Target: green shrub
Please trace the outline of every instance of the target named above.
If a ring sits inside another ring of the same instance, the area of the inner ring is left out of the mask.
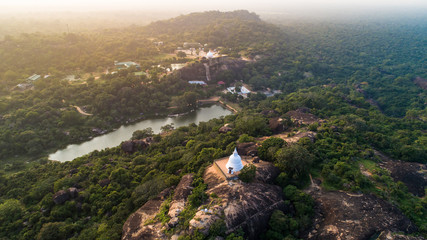
[[[254,137],[250,136],[247,134],[243,134],[239,137],[238,141],[239,143],[252,142],[254,141]]]
[[[256,169],[255,165],[251,164],[248,164],[247,166],[246,164],[240,172],[238,176],[240,180],[247,183],[253,181],[256,175]]]

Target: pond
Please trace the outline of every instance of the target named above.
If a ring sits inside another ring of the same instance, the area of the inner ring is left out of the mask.
[[[173,117],[174,118],[169,117],[143,120],[135,124],[123,126],[112,132],[94,138],[86,142],[79,144],[72,144],[63,149],[49,155],[49,160],[56,160],[62,162],[69,161],[87,154],[95,150],[104,150],[102,149],[118,146],[123,141],[129,140],[132,136],[133,132],[137,130],[141,130],[146,128],[151,127],[154,133],[159,133],[162,126],[173,123],[175,128],[188,125],[192,123],[196,123],[209,121],[211,119],[232,114],[232,112],[219,105],[212,105],[212,106],[200,108],[195,111],[183,116]]]

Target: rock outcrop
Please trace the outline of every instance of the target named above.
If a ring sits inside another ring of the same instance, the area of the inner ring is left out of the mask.
[[[161,223],[155,221],[148,223],[151,220],[158,214],[161,206],[164,201],[171,194],[171,187],[163,191],[155,198],[149,201],[129,217],[123,227],[122,236],[122,240],[141,240],[139,239],[149,240],[168,239],[168,237],[163,233],[164,227]],[[171,228],[179,223],[178,217],[179,213],[184,209],[187,198],[191,193],[192,187],[191,187],[194,176],[193,174],[188,174],[183,176],[180,182],[174,191],[168,214],[172,218],[168,224]]]
[[[78,197],[79,193],[78,189],[74,187],[72,187],[66,190],[61,190],[57,192],[53,195],[53,200],[55,204],[61,204],[65,203],[65,202]]]
[[[260,233],[266,229],[270,217],[273,211],[277,209],[287,211],[286,205],[282,198],[282,191],[280,187],[268,184],[258,180],[252,183],[244,183],[239,180],[228,182],[219,176],[216,168],[210,166],[205,173],[204,180],[208,187],[207,194],[210,195],[212,194],[218,197],[212,200],[212,207],[199,209],[194,218],[190,222],[190,230],[198,230],[204,233],[207,233],[211,224],[223,216],[228,234],[240,228],[246,233],[249,239],[257,239]]]
[[[276,134],[284,132],[287,128],[287,127],[283,118],[276,117],[274,118],[269,119],[269,127],[274,135],[275,134]]]
[[[317,134],[316,132],[308,131],[306,132],[297,132],[295,135],[283,138],[287,143],[295,143],[299,141],[302,138],[306,137],[310,139],[310,141],[314,142]]]
[[[147,221],[154,218],[160,210],[161,205],[168,196],[169,196],[172,189],[169,188],[162,191],[156,198],[152,199],[147,202],[140,208],[128,218],[123,227],[122,234],[122,240],[142,240],[140,239],[149,240],[166,239],[166,237],[161,230],[162,227],[160,223],[153,225],[146,225]]]
[[[62,204],[69,200],[70,198],[70,196],[68,192],[64,190],[61,190],[57,192],[53,195],[53,200],[55,204]]]
[[[285,114],[285,116],[289,117],[296,125],[306,124],[307,125],[317,122],[321,121],[320,120],[318,117],[310,113],[309,114],[309,109],[303,108],[292,111],[290,111]]]
[[[378,164],[381,168],[388,170],[390,174],[394,181],[400,181],[404,183],[407,187],[409,192],[416,196],[420,197],[424,197],[425,193],[425,189],[427,185],[427,165],[423,164],[411,162],[405,162],[397,160],[393,160],[382,153],[378,151],[374,151],[377,156],[383,161]]]
[[[142,150],[148,147],[151,144],[145,139],[141,140],[131,140],[123,142],[122,141],[121,147],[122,151],[126,152],[127,153],[133,153],[139,150]]]
[[[229,132],[233,130],[229,125],[230,124],[225,124],[225,125],[221,127],[218,131],[220,132],[218,133],[225,133]]]
[[[414,224],[395,207],[389,203],[371,194],[352,194],[343,192],[333,191],[329,192],[317,189],[310,192],[316,202],[314,223],[312,228],[302,237],[305,239],[338,239],[359,240],[368,239],[384,231],[388,230],[394,232],[400,232],[411,233],[417,230]]]
[[[168,214],[171,218],[171,219],[168,224],[172,227],[176,226],[178,223],[178,215],[184,210],[187,199],[187,197],[191,194],[192,188],[192,183],[194,178],[194,174],[188,174],[184,176],[183,176],[181,180],[176,188],[174,192],[174,195],[171,203],[170,206]]]
[[[252,156],[256,156],[258,153],[257,147],[258,149],[258,147],[256,143],[254,142],[247,142],[245,143],[238,143],[236,147],[239,154],[241,155]]]

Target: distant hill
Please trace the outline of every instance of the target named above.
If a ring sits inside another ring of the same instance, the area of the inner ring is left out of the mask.
[[[167,20],[154,22],[143,28],[144,33],[150,36],[155,36],[169,39],[175,41],[208,43],[211,47],[224,46],[238,48],[242,49],[259,44],[263,44],[267,42],[276,43],[283,37],[283,32],[277,27],[261,20],[259,16],[246,10],[237,10],[239,11],[227,12],[211,11],[200,13],[194,13],[177,17]]]

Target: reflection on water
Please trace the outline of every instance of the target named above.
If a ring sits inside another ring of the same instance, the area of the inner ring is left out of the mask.
[[[141,130],[150,127],[153,129],[154,133],[159,133],[162,126],[173,123],[176,128],[194,123],[205,122],[211,119],[223,116],[230,115],[230,111],[218,105],[211,105],[213,106],[198,109],[198,110],[187,115],[173,118],[168,117],[161,119],[151,119],[142,121],[131,125],[123,126],[112,132],[92,139],[92,140],[79,144],[68,145],[65,149],[61,150],[49,155],[49,159],[64,162],[73,160],[73,159],[84,155],[96,150],[101,150],[106,148],[118,146],[123,141],[129,140],[132,136],[132,133],[137,130]]]

